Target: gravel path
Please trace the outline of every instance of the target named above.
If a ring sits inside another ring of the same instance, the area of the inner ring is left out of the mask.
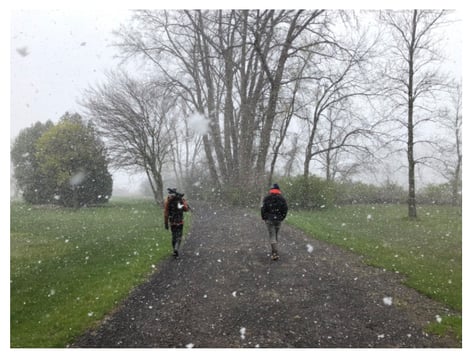
[[[283,225],[280,232],[280,261],[270,261],[265,224],[256,215],[228,207],[213,208],[206,203],[193,203],[195,211],[189,236],[184,242],[178,259],[170,258],[161,264],[158,271],[147,282],[136,288],[124,302],[95,329],[81,336],[72,347],[194,347],[211,348],[260,347],[334,347],[459,347],[455,341],[425,334],[422,328],[437,315],[447,315],[447,309],[401,284],[401,276],[364,265],[359,256],[308,237],[296,229]]]

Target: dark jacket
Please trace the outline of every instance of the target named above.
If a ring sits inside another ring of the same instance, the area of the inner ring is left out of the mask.
[[[280,189],[271,189],[268,195],[263,199],[263,203],[261,209],[261,216],[263,220],[268,221],[283,221],[287,214],[288,208],[287,203],[285,199],[281,194]]]

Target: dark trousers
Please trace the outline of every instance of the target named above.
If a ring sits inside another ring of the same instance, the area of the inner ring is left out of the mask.
[[[181,242],[182,237],[183,225],[184,224],[179,224],[181,225],[171,225],[172,239],[172,244],[173,250],[178,250]]]

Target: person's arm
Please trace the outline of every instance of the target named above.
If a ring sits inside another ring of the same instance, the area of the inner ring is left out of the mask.
[[[265,198],[262,203],[261,210],[261,216],[262,220],[266,220],[266,209],[265,211],[266,205],[266,198]]]
[[[283,197],[284,202],[283,203],[283,211],[284,219],[287,215],[288,211],[288,207],[286,199]]]
[[[186,200],[183,197],[182,201],[183,207],[183,211],[186,212],[190,210],[190,208]]]

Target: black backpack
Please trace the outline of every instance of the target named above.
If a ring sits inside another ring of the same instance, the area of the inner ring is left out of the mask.
[[[182,197],[181,197],[177,195],[168,200],[168,218],[171,224],[180,224],[183,220],[183,202]]]
[[[265,207],[264,211],[268,220],[283,221],[287,214],[287,205],[285,199],[281,195],[277,195],[268,195],[265,201]]]

